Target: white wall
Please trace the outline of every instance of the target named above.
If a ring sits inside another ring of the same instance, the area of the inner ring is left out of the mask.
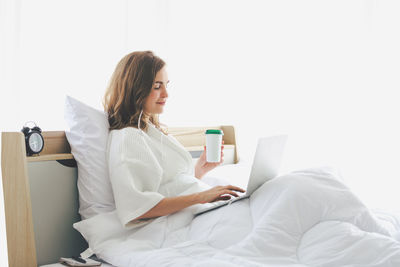
[[[396,209],[398,200],[394,184],[400,175],[396,165],[400,149],[398,120],[399,108],[397,104],[396,91],[400,85],[398,75],[400,68],[399,34],[400,26],[400,3],[395,1],[203,1],[194,3],[189,1],[171,1],[168,7],[167,50],[170,57],[170,71],[174,76],[170,103],[164,119],[172,124],[181,118],[186,124],[231,123],[238,127],[241,144],[248,144],[245,150],[248,158],[258,136],[279,133],[288,133],[290,140],[284,164],[284,171],[313,166],[333,165],[339,168],[348,184],[370,206]],[[183,109],[198,110],[185,117]]]
[[[0,131],[19,131],[25,121],[34,120],[45,130],[64,130],[63,111],[64,96],[68,94],[100,109],[102,96],[115,65],[122,56],[134,50],[153,50],[167,61],[171,85],[166,111],[161,119],[168,125],[203,125],[234,124],[237,129],[242,158],[250,160],[258,136],[282,133],[290,134],[283,171],[323,165],[333,165],[339,168],[348,184],[369,206],[397,210],[396,182],[400,175],[397,165],[400,148],[398,118],[400,111],[395,94],[400,85],[398,74],[400,70],[400,38],[398,33],[400,29],[400,2],[392,0],[282,1],[186,1],[182,0],[120,1],[0,0],[1,27],[0,58],[1,91],[0,104]],[[0,256],[6,255],[6,250],[2,190],[0,196]]]

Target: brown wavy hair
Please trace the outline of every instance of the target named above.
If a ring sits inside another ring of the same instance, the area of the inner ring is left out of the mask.
[[[165,62],[151,51],[137,51],[129,54],[122,58],[117,65],[105,94],[103,103],[106,113],[107,111],[110,130],[117,129],[121,129],[127,127],[133,127],[138,128],[139,115],[144,108],[145,100],[149,95],[153,86],[156,74],[165,66]],[[147,130],[149,120],[152,123],[159,129],[165,133],[160,126],[158,114],[147,115],[143,112],[140,121],[140,128]]]

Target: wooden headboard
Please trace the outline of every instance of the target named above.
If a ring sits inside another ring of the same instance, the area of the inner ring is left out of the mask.
[[[87,248],[87,244],[77,231],[73,229],[72,224],[80,220],[78,212],[79,206],[77,184],[77,171],[76,164],[64,131],[49,131],[43,133],[45,147],[39,156],[26,156],[25,140],[22,132],[2,132],[2,149],[1,160],[7,237],[8,257],[9,267],[27,267],[48,264],[57,262],[60,257],[77,255]],[[175,137],[192,155],[194,159],[199,157],[205,143],[204,133],[206,129],[222,129],[224,133],[225,163],[238,163],[238,156],[234,126],[218,126],[216,127],[180,127],[168,128],[168,133]]]

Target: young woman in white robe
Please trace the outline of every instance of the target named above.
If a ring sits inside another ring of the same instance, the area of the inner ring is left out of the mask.
[[[122,224],[127,227],[134,227],[148,223],[149,219],[174,213],[193,205],[223,200],[238,196],[237,192],[245,192],[240,188],[233,185],[210,187],[201,181],[202,176],[223,162],[223,145],[221,155],[221,163],[208,163],[205,159],[205,149],[193,169],[191,154],[175,139],[166,133],[160,126],[157,116],[162,113],[167,102],[168,96],[167,86],[169,81],[164,61],[149,51],[130,53],[120,61],[114,72],[104,99],[104,105],[107,112],[110,126],[110,133],[107,151],[110,177],[118,216]]]

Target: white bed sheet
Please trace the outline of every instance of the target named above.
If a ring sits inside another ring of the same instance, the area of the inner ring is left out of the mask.
[[[128,230],[109,235],[107,239],[100,242],[88,241],[92,249],[99,257],[116,266],[289,266],[400,266],[400,220],[396,215],[381,211],[370,211],[341,181],[336,172],[326,168],[316,168],[285,174],[263,185],[250,198],[199,216],[193,219],[193,208],[172,215],[159,218],[139,230]],[[225,165],[210,173],[205,180],[212,184],[224,184],[230,182],[245,187],[250,169],[248,165],[240,165],[233,166]],[[117,222],[117,217],[109,216],[107,220]]]

